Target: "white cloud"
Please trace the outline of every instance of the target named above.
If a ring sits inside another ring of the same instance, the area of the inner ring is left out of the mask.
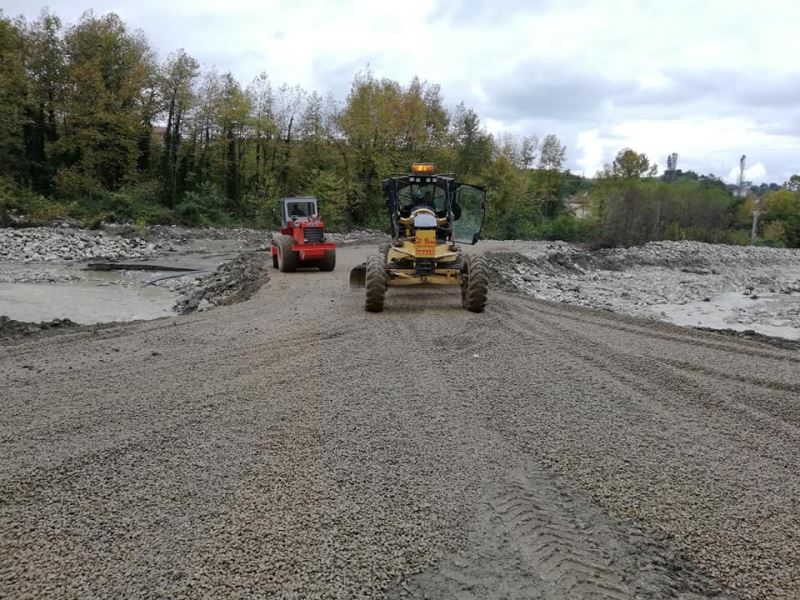
[[[738,177],[738,163],[740,155],[745,154],[755,161],[747,173],[748,180],[755,182],[764,181],[767,175],[766,156],[776,161],[791,155],[796,155],[800,146],[800,140],[793,137],[770,134],[760,131],[757,124],[744,118],[708,119],[641,120],[621,122],[599,130],[583,131],[577,134],[577,145],[582,154],[575,162],[587,176],[593,175],[603,164],[611,162],[616,154],[623,148],[631,148],[644,153],[664,171],[667,157],[672,151],[679,154],[678,168],[720,175],[729,173],[732,165],[736,165],[733,181]]]
[[[492,134],[499,134],[504,132],[508,130],[508,126],[507,128],[502,121],[489,118],[484,121],[484,125],[487,131]]]
[[[593,177],[596,173],[602,169],[604,157],[604,143],[600,139],[598,130],[582,131],[577,135],[577,146],[582,153],[581,157],[575,161],[580,167],[581,172],[587,177]]]
[[[288,83],[345,96],[355,71],[369,63],[376,76],[407,82],[415,75],[441,85],[448,106],[463,101],[476,110],[489,130],[543,135],[552,131],[568,144],[570,164],[590,175],[625,145],[646,153],[663,167],[668,153],[679,152],[679,168],[726,174],[744,152],[774,176],[799,170],[800,130],[795,96],[800,39],[796,32],[800,6],[795,0],[772,0],[766,4],[720,1],[671,0],[668,4],[634,0],[406,0],[402,1],[344,0],[335,3],[318,0],[176,0],[165,4],[162,0],[92,0],[96,15],[116,11],[130,27],[142,29],[162,56],[181,47],[206,66],[232,72],[244,85],[264,71],[275,84]],[[4,0],[4,14],[35,18],[45,3],[68,23],[76,23],[84,7],[70,0]]]
[[[750,166],[745,168],[744,175],[745,181],[756,183],[760,183],[767,180],[767,171],[763,163],[758,162]],[[724,180],[729,183],[737,183],[739,177],[740,167],[737,165],[730,170]]]

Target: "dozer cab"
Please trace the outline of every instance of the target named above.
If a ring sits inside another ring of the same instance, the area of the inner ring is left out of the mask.
[[[278,268],[282,272],[291,272],[299,268],[308,268],[317,267],[322,271],[334,271],[336,261],[335,244],[326,240],[323,221],[319,217],[317,201],[314,197],[289,197],[278,200],[278,207],[281,217],[281,226],[280,233],[274,235],[270,248],[274,268]]]
[[[416,163],[411,166],[410,174],[392,176],[382,182],[391,229],[392,242],[370,256],[367,261],[352,270],[350,276],[350,286],[366,290],[366,311],[382,312],[387,288],[392,286],[426,284],[459,285],[461,289],[462,305],[471,312],[483,312],[487,300],[488,284],[487,266],[483,258],[474,254],[464,254],[458,243],[476,244],[479,239],[485,213],[485,192],[483,188],[460,183],[451,175],[434,174],[434,166],[429,163]]]

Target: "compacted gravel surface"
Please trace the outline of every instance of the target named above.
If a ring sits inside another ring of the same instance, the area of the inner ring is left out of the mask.
[[[343,248],[335,272],[270,273],[270,280],[250,301],[188,316],[12,341],[1,347],[2,415],[0,422],[0,597],[479,598],[775,598],[800,596],[800,408],[800,354],[757,343],[493,291],[485,314],[464,312],[456,289],[390,288],[383,314],[364,313],[362,293],[347,288],[347,271],[367,254],[368,248]]]

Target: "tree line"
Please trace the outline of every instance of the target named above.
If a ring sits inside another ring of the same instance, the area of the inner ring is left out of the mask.
[[[737,231],[746,202],[710,180],[658,179],[644,155],[621,155],[598,178],[586,179],[565,171],[566,149],[556,135],[536,136],[490,135],[473,109],[461,104],[452,109],[445,104],[439,85],[415,78],[406,84],[378,77],[367,68],[355,74],[345,101],[297,86],[278,85],[263,73],[244,85],[231,74],[202,68],[197,60],[181,49],[160,60],[143,32],[133,31],[115,14],[85,13],[78,23],[66,28],[57,16],[45,11],[34,22],[0,16],[0,225],[15,210],[42,221],[68,215],[95,224],[105,220],[211,225],[240,223],[274,226],[274,202],[283,195],[313,195],[319,198],[323,215],[333,228],[386,227],[379,181],[391,173],[405,172],[412,161],[434,161],[439,172],[455,172],[461,180],[484,185],[488,189],[487,236],[583,239],[612,244],[667,237],[692,236],[723,240],[722,232]],[[798,243],[792,225],[784,219],[781,231],[773,225],[770,233],[777,242]],[[589,218],[576,219],[566,198],[588,197]],[[614,233],[637,229],[635,240]],[[762,229],[776,220],[762,219]]]

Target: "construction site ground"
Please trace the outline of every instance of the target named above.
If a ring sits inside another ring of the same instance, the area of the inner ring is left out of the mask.
[[[481,598],[531,599],[660,598],[797,598],[800,591],[800,353],[755,342],[492,289],[485,314],[463,311],[457,287],[390,289],[383,314],[365,313],[363,293],[347,287],[347,273],[374,248],[354,245],[338,250],[336,271],[282,274],[270,269],[269,280],[247,301],[185,316],[99,327],[64,328],[54,335],[33,335],[0,345],[2,416],[0,420],[0,597]]]

